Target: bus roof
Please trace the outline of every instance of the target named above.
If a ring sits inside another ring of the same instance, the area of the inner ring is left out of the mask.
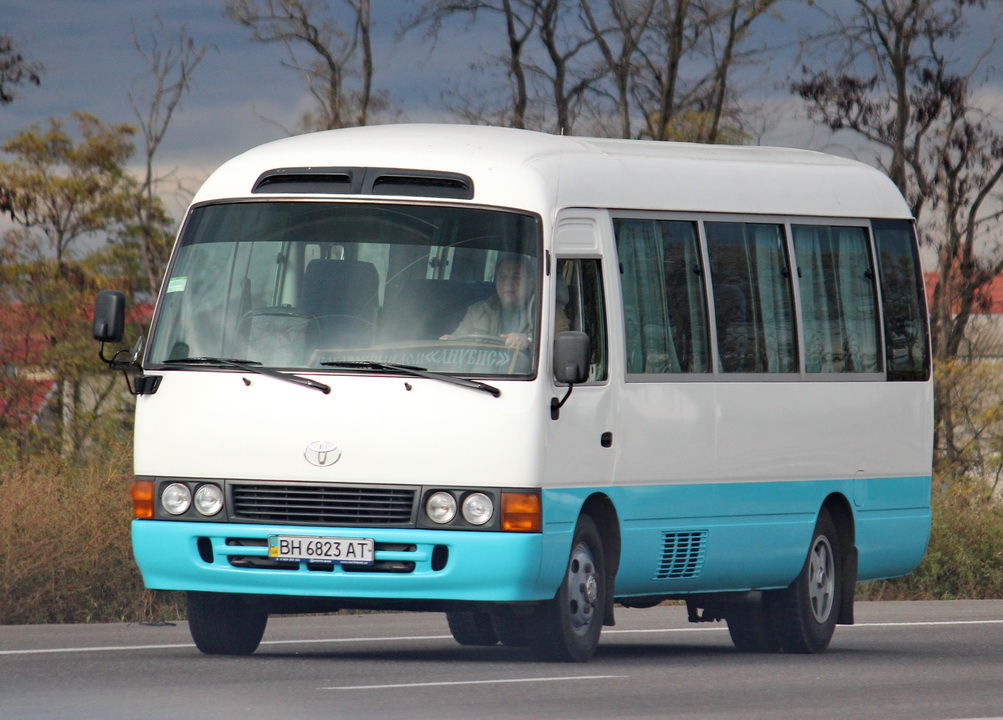
[[[796,149],[570,137],[506,128],[460,125],[406,124],[349,128],[296,136],[261,145],[227,162],[211,175],[193,201],[257,197],[251,190],[262,175],[276,169],[361,168],[389,168],[460,174],[472,179],[474,204],[529,210],[550,218],[561,207],[867,218],[910,218],[909,209],[895,186],[883,173],[862,163],[817,152]],[[273,190],[267,197],[298,194]],[[327,194],[344,197],[344,193],[335,191]]]

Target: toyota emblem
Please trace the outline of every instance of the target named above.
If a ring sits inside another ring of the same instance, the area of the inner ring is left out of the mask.
[[[304,452],[304,456],[307,461],[313,465],[320,467],[327,467],[336,463],[341,458],[341,450],[331,441],[322,440],[312,442],[307,446]]]

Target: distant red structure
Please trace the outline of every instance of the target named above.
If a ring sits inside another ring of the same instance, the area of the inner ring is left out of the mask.
[[[50,339],[40,330],[40,320],[30,307],[20,303],[0,304],[0,429],[15,429],[38,423],[57,391],[57,380],[39,362],[49,347]],[[129,320],[133,324],[140,323],[147,328],[153,312],[153,303],[146,303],[130,308]],[[93,310],[92,306],[83,309],[86,317],[91,318]]]
[[[978,292],[968,324],[960,356],[965,359],[987,359],[998,360],[1003,359],[1003,275],[999,275]],[[925,272],[924,277],[928,302],[932,303],[934,291],[939,281],[939,274],[935,272]]]

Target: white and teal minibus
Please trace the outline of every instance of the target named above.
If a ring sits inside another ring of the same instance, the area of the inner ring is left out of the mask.
[[[249,654],[259,645],[269,614],[360,608],[445,612],[455,640],[470,645],[525,645],[542,660],[584,661],[595,653],[602,625],[613,625],[616,605],[638,608],[681,599],[692,621],[725,621],[738,650],[812,653],[826,649],[837,623],[852,624],[855,583],[909,573],[923,557],[930,528],[932,393],[928,326],[917,246],[908,207],[887,177],[860,163],[809,151],[563,137],[512,129],[420,124],[344,129],[279,140],[229,160],[206,181],[189,208],[161,290],[145,350],[125,361],[136,395],[133,548],[147,588],[185,592],[195,645],[209,654]],[[94,334],[102,342],[122,339],[123,294],[106,290],[97,302]]]

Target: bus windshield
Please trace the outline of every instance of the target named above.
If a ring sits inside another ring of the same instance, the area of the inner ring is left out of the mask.
[[[480,208],[419,205],[342,203],[315,201],[269,201],[213,204],[195,208],[190,215],[166,279],[146,364],[153,366],[216,358],[265,367],[343,371],[371,369],[375,364],[407,365],[435,372],[485,376],[533,376],[539,343],[540,235],[538,219],[530,214]]]

